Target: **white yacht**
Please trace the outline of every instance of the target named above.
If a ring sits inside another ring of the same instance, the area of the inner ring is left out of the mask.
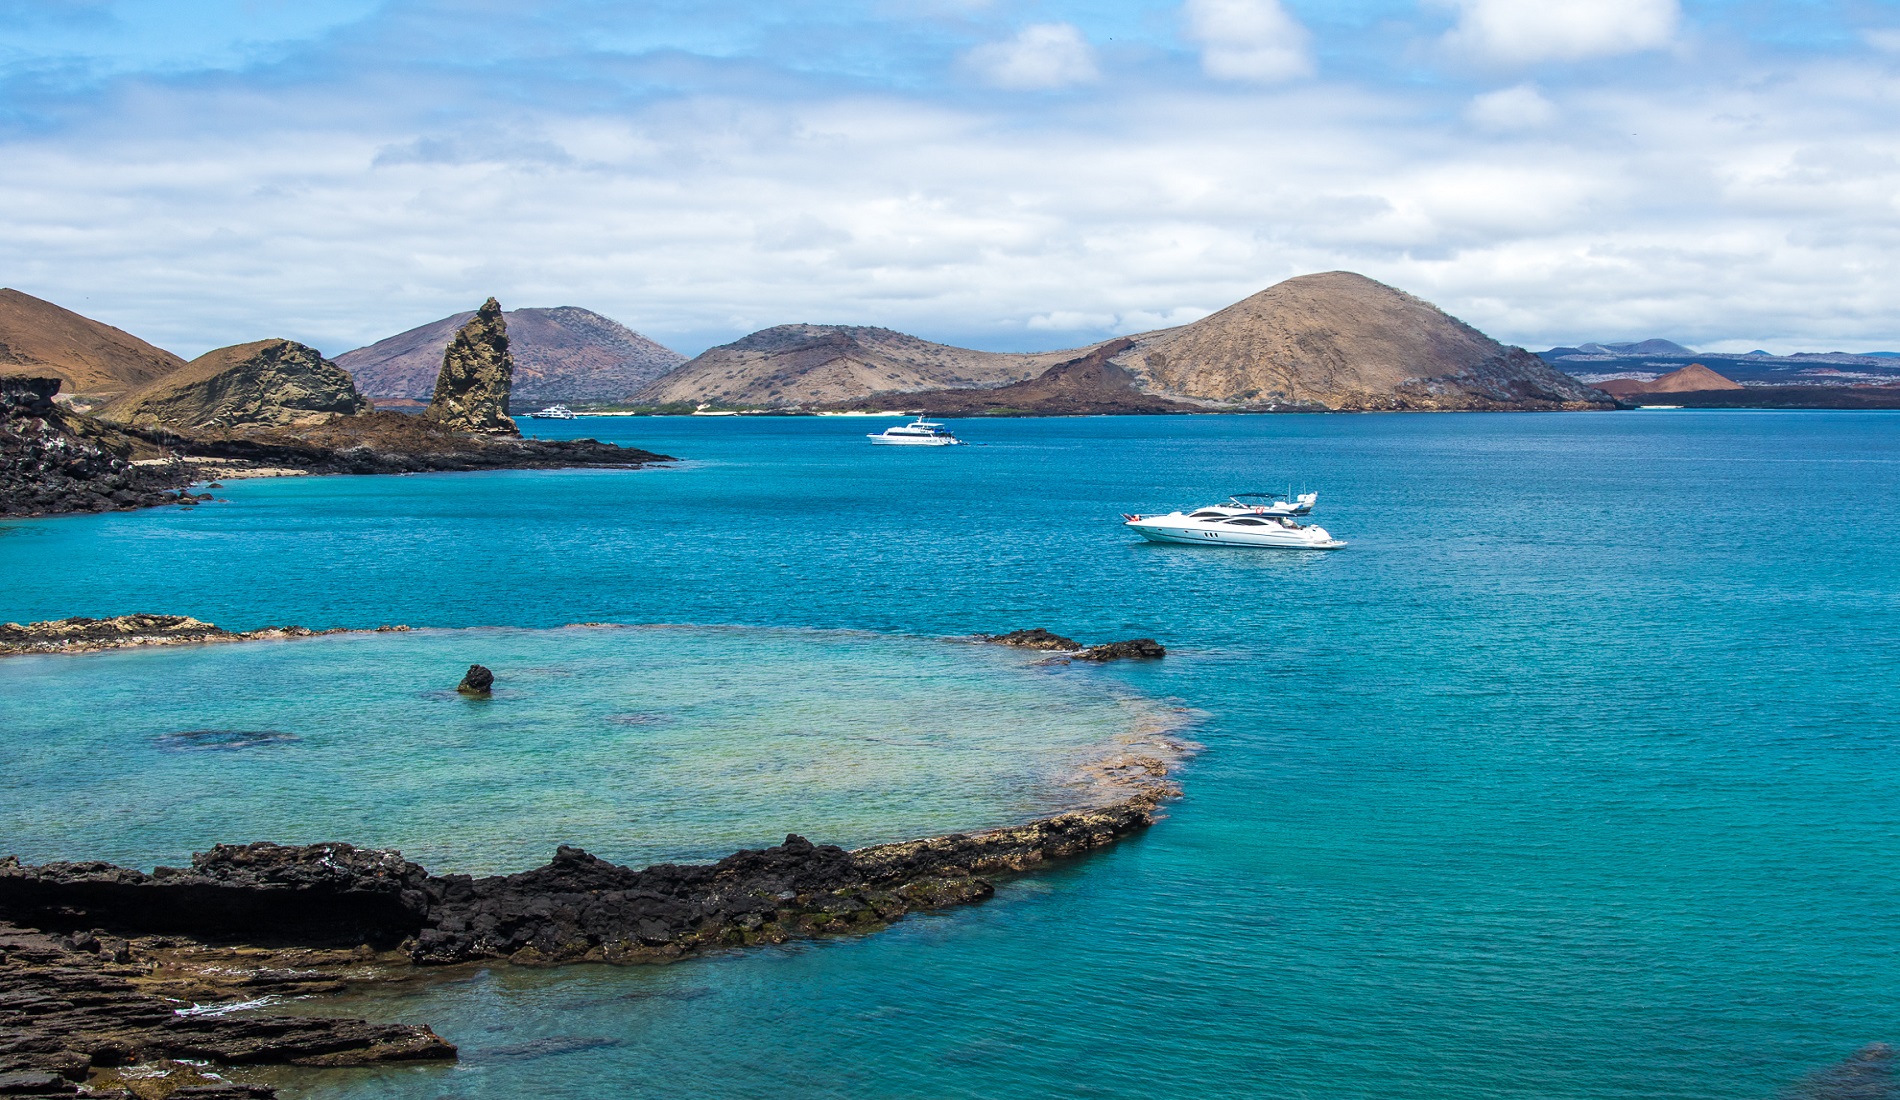
[[[1310,513],[1317,500],[1317,493],[1305,493],[1296,497],[1273,494],[1235,494],[1228,502],[1184,512],[1151,515],[1123,514],[1124,525],[1151,541],[1205,545],[1302,549],[1336,549],[1347,545],[1320,526],[1300,523],[1297,517]]]
[[[529,415],[533,419],[556,419],[565,420],[577,418],[576,414],[563,404],[553,404]]]
[[[922,415],[912,422],[893,426],[880,433],[873,433],[866,436],[875,444],[923,446],[940,446],[963,445],[961,441],[941,423],[927,421]]]

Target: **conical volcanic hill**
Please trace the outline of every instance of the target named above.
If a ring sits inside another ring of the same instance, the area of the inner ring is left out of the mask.
[[[0,374],[59,378],[66,394],[110,397],[125,392],[185,366],[185,360],[122,331],[19,291],[0,288]]]
[[[1615,404],[1603,393],[1577,382],[1522,349],[1507,347],[1420,299],[1355,273],[1333,272],[1290,279],[1189,325],[1135,335],[1104,361],[1132,376],[1133,390],[1184,409],[1514,409],[1605,408]],[[941,345],[881,328],[787,324],[709,351],[644,388],[635,399],[653,403],[693,402],[780,407],[795,405],[910,407],[904,395],[929,393],[935,407],[1005,408],[1022,413],[1056,413],[1084,408],[1145,407],[1117,370],[1068,371],[1061,386],[1016,386],[1106,346],[1029,354],[987,353]],[[950,401],[941,391],[991,389],[1014,386],[1006,400]],[[1100,392],[1085,392],[1084,379],[1094,379]]]
[[[527,401],[620,400],[684,362],[685,357],[600,314],[576,306],[513,309],[504,313],[516,368],[512,394]],[[429,400],[445,351],[456,332],[475,315],[473,311],[447,317],[337,356],[335,362],[354,376],[359,390],[370,396]]]
[[[1134,373],[1148,391],[1235,407],[1286,406],[1338,409],[1459,409],[1593,407],[1607,404],[1600,393],[1569,378],[1522,349],[1506,347],[1421,299],[1353,272],[1330,272],[1289,279],[1187,326],[1141,334],[1116,361]]]

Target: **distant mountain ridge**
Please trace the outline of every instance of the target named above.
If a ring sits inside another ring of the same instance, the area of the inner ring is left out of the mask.
[[[1811,385],[1844,386],[1900,383],[1900,352],[1849,353],[1841,352],[1806,353],[1778,356],[1759,350],[1741,354],[1699,353],[1667,340],[1653,339],[1632,343],[1587,343],[1572,347],[1557,347],[1538,353],[1540,358],[1575,378],[1592,385],[1618,378],[1650,379],[1675,369],[1690,359],[1699,362],[1727,378],[1746,385]]]
[[[546,308],[528,307],[503,312],[515,365],[513,396],[529,402],[573,400],[617,401],[626,399],[645,384],[684,363],[687,358],[603,315],[578,307],[566,306]],[[444,352],[456,331],[476,314],[470,311],[447,317],[337,356],[334,362],[354,375],[359,390],[371,397],[428,400],[432,395]]]
[[[1120,338],[1116,350],[1094,356],[1109,340],[1080,349],[1016,354],[981,352],[938,344],[883,328],[803,324],[770,328],[708,351],[639,391],[639,402],[822,407],[932,404],[1030,413],[1096,409],[1507,409],[1607,407],[1610,400],[1521,349],[1507,348],[1423,300],[1355,273],[1329,272],[1287,280],[1192,324]],[[1060,364],[1064,377],[1034,384]],[[1005,387],[1012,392],[984,398],[979,392]]]
[[[1080,353],[1076,351],[1023,354],[983,352],[936,343],[885,328],[866,326],[788,324],[765,329],[707,351],[642,389],[635,400],[651,404],[696,403],[778,405],[846,403],[875,393],[987,387],[1020,382]]]

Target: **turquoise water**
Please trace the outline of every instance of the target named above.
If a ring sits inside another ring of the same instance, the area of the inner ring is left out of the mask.
[[[14,765],[0,781],[0,832],[27,861],[98,858],[144,867],[181,860],[215,840],[314,843],[343,836],[359,845],[397,848],[436,872],[503,873],[538,866],[564,841],[627,864],[716,859],[740,848],[776,844],[792,830],[849,846],[1007,824],[1085,803],[1093,792],[1077,773],[1120,741],[1180,721],[1168,709],[1105,691],[1099,678],[1035,666],[1036,654],[911,638],[782,629],[648,627],[442,630],[11,659],[0,663],[0,702],[11,718],[0,744]],[[452,686],[477,661],[498,677],[491,699],[465,699]]]
[[[980,446],[925,454],[868,448],[862,420],[585,420],[559,430],[626,440],[693,459],[681,468],[232,483],[215,508],[15,523],[0,529],[4,619],[154,609],[223,623],[548,627],[579,621],[722,623],[927,637],[1041,624],[1091,639],[1151,634],[1172,647],[1166,661],[1082,671],[1107,695],[1178,701],[1205,711],[1184,799],[1163,826],[1094,858],[1007,886],[992,903],[904,922],[885,934],[654,968],[484,973],[371,1009],[432,1024],[464,1047],[462,1067],[307,1079],[313,1095],[408,1098],[547,1094],[748,1097],[1766,1097],[1867,1042],[1900,1038],[1900,885],[1890,867],[1899,814],[1899,418],[1876,412],[1073,419],[958,424]],[[1331,555],[1227,552],[1137,543],[1114,524],[1115,512],[1169,508],[1292,480],[1321,490],[1321,521],[1352,546]]]

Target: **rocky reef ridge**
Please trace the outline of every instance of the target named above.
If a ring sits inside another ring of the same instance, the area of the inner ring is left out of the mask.
[[[342,628],[314,630],[298,626],[277,626],[236,633],[183,615],[132,614],[105,618],[75,617],[24,624],[0,622],[0,656],[34,653],[78,653],[121,648],[296,638],[354,632]],[[408,626],[398,625],[377,627],[374,632],[407,631]]]
[[[976,640],[991,644],[1042,651],[1051,651],[1061,655],[1051,660],[1077,660],[1100,662],[1124,659],[1157,659],[1166,656],[1166,648],[1153,638],[1138,638],[1087,646],[1071,638],[1037,627],[993,635],[976,635]]]
[[[515,423],[507,414],[514,370],[505,321],[498,300],[490,296],[471,319],[458,330],[446,348],[425,418],[455,431],[520,435]]]

